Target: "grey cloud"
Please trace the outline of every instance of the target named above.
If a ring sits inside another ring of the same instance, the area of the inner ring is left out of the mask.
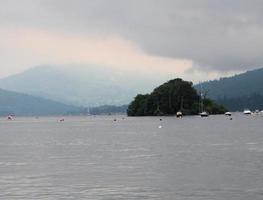
[[[16,26],[40,28],[42,29],[63,31],[69,34],[99,34],[104,35],[113,34],[120,35],[135,42],[141,48],[148,53],[160,56],[176,58],[184,58],[193,60],[200,68],[206,70],[213,69],[226,71],[231,70],[247,69],[256,67],[263,66],[263,56],[261,55],[263,51],[263,1],[259,0],[193,0],[189,1],[181,0],[25,0],[21,1],[11,0],[0,0],[0,22],[3,24],[12,24]]]

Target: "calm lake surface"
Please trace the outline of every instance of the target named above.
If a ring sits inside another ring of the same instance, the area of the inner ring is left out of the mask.
[[[39,199],[58,200],[56,199],[127,200],[131,199],[186,200],[263,200],[263,117],[245,116],[237,113],[233,115],[233,121],[224,116],[211,116],[205,119],[197,116],[178,119],[171,117],[163,117],[161,121],[156,117],[126,118],[122,119],[122,116],[92,117],[65,117],[65,122],[59,122],[60,117],[40,118],[16,118],[13,122],[0,118],[0,199],[6,200]]]

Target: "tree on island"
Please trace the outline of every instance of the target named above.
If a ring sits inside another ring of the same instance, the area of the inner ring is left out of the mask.
[[[193,87],[193,83],[177,78],[169,81],[154,89],[152,93],[143,95],[144,94],[138,94],[135,98],[130,104],[127,111],[128,116],[148,116],[171,115],[175,115],[179,111],[183,112],[184,115],[194,115],[200,113],[200,96],[197,92]],[[221,114],[227,111],[223,106],[218,105],[209,99],[204,99],[204,106],[207,112],[211,114]]]

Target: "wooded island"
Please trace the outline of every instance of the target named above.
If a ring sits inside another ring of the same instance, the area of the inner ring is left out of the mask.
[[[152,116],[171,115],[175,115],[179,111],[183,113],[183,115],[196,115],[200,113],[200,102],[202,101],[203,106],[206,111],[210,114],[224,114],[227,110],[226,108],[213,102],[213,101],[198,93],[194,87],[192,82],[186,81],[179,78],[168,81],[165,83],[154,89],[152,93],[148,94],[138,94],[135,98],[130,104],[127,111],[128,116]]]

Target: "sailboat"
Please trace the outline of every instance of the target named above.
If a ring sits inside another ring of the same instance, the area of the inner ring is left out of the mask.
[[[202,85],[201,84],[200,98],[200,116],[203,117],[208,117],[209,116],[208,112],[207,112],[204,110],[203,97]]]
[[[253,113],[248,109],[244,109],[243,113],[246,115],[251,115]]]
[[[179,111],[176,113],[176,117],[181,118],[182,118],[183,114],[181,111]]]
[[[183,111],[182,113],[183,107],[183,95],[181,98],[181,103],[180,110],[176,113],[176,117],[181,118],[183,117]]]
[[[205,111],[204,111],[200,113],[200,116],[203,117],[208,117],[210,115]]]
[[[233,114],[231,112],[227,112],[226,111],[225,116],[231,116]]]
[[[11,115],[10,115],[6,118],[9,120],[13,120],[13,116]]]

